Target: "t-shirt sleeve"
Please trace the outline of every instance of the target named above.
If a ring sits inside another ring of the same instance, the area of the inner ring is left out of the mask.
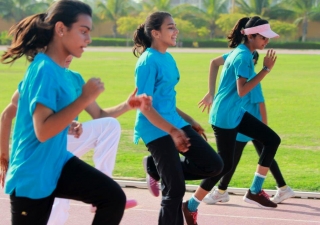
[[[28,88],[29,96],[28,96],[30,104],[29,111],[32,116],[33,114],[37,103],[39,103],[49,108],[55,112],[57,111],[57,99],[59,98],[57,81],[55,79],[54,73],[50,73],[48,68],[46,71],[45,69],[40,69],[33,77],[29,84]]]
[[[137,95],[138,94],[142,94],[144,93],[149,96],[153,96],[155,86],[157,71],[154,65],[140,65],[139,67],[138,65],[135,71],[135,80],[136,86],[138,89]]]
[[[222,57],[225,61],[231,53],[233,51],[226,53],[222,55]]]
[[[249,79],[251,74],[252,74],[252,57],[248,59],[247,59],[248,57],[244,54],[240,54],[235,58],[234,62],[234,66],[236,78],[242,77],[248,79]]]

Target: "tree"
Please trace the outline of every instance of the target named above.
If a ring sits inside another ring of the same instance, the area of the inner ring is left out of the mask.
[[[4,20],[17,22],[30,15],[38,13],[45,12],[49,5],[49,4],[44,1],[28,0],[0,0],[0,15]]]
[[[276,20],[271,20],[270,23],[272,30],[279,34],[280,34],[280,40],[286,40],[286,41],[294,39],[295,36],[297,32],[297,28],[294,24],[286,22],[284,22]]]
[[[117,20],[122,17],[126,16],[130,14],[129,12],[135,12],[135,9],[131,0],[110,0],[106,1],[100,0],[97,4],[97,14],[101,21],[112,21],[113,25],[112,29],[114,37],[118,37],[117,28]]]
[[[308,22],[314,20],[320,20],[320,7],[317,0],[302,0],[304,1],[298,0],[284,0],[284,4],[288,7],[288,9],[292,11],[294,15],[295,19],[294,24],[302,24],[302,34],[301,41],[305,43],[307,35],[308,29]]]
[[[218,19],[216,21],[217,26],[226,34],[228,34],[232,29],[234,27],[238,20],[246,16],[245,14],[238,13],[234,13],[232,14],[220,14]]]
[[[214,37],[215,33],[216,26],[216,21],[221,13],[227,13],[228,11],[228,5],[229,1],[227,0],[203,0],[202,3],[202,7],[204,8],[199,8],[199,10],[197,14],[196,15],[197,17],[203,19],[207,25],[209,30],[210,30],[210,36],[211,40]]]
[[[119,34],[127,35],[126,36],[127,40],[127,46],[129,46],[129,37],[133,35],[133,33],[137,28],[139,24],[143,23],[144,19],[140,17],[126,16],[128,17],[122,17],[117,20],[117,30]]]

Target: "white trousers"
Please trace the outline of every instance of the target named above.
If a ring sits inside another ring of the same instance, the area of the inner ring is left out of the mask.
[[[86,122],[82,124],[83,132],[79,138],[75,138],[71,135],[68,135],[67,142],[67,149],[79,158],[89,151],[89,150],[94,149],[93,160],[96,168],[111,177],[114,168],[118,146],[119,141],[121,132],[121,128],[119,123],[116,119],[107,117],[107,118],[96,119]],[[69,204],[69,199],[55,198],[55,199],[51,213],[48,223],[48,225],[63,225],[67,221],[69,214],[68,212],[70,207]]]

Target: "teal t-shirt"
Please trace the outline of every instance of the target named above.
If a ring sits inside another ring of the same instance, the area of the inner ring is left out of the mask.
[[[152,104],[155,109],[164,119],[178,128],[181,128],[189,124],[177,113],[176,106],[176,94],[175,87],[179,81],[180,75],[175,61],[170,53],[162,53],[149,47],[139,58],[136,64],[135,73],[135,82],[138,89],[138,94],[144,93],[149,96],[152,96]],[[137,109],[134,133],[134,142],[137,143],[141,137],[145,144],[147,144],[152,141],[169,134],[155,126]]]
[[[76,90],[73,85],[70,85],[70,75],[67,69],[61,67],[44,54],[40,53],[35,56],[34,61],[30,64],[24,77],[18,88],[20,96],[18,102],[17,115],[13,135],[13,139],[12,148],[10,156],[9,167],[6,178],[5,187],[5,193],[11,194],[15,191],[16,196],[37,199],[43,198],[48,196],[54,191],[62,169],[65,164],[73,155],[67,149],[67,127],[58,134],[44,142],[41,142],[36,138],[32,117],[37,104],[39,103],[49,108],[54,112],[58,112],[71,103],[78,97]]]
[[[242,108],[243,104],[243,99],[238,95],[236,82],[239,77],[242,77],[248,79],[253,76],[254,72],[254,67],[252,58],[252,54],[248,48],[245,45],[241,44],[231,52],[226,59],[221,73],[219,87],[214,99],[212,109],[211,107],[209,118],[209,123],[217,127],[225,129],[232,129],[238,126],[244,114],[245,110]]]

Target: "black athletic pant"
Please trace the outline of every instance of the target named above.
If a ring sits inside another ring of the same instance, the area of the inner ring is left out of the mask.
[[[227,190],[228,187],[234,173],[241,158],[242,154],[243,151],[247,143],[248,142],[244,142],[236,141],[235,151],[234,156],[234,161],[232,169],[222,177],[218,186],[219,190]],[[270,171],[275,179],[278,187],[281,187],[286,185],[286,184],[276,160],[273,160],[273,161],[270,167]],[[258,141],[254,140],[252,140],[252,142],[259,156],[261,155],[263,149],[263,145]]]
[[[97,208],[92,224],[95,225],[118,225],[122,218],[126,201],[126,197],[120,186],[112,179],[104,174],[76,157],[72,157],[66,164],[63,169],[55,191],[48,197],[40,199],[33,199],[22,197],[17,197],[14,192],[10,197],[11,203],[12,225],[46,225],[48,221],[51,211],[53,202],[55,197],[71,199],[81,201],[90,204],[95,205]]]
[[[187,126],[182,129],[190,139],[191,145],[186,153],[180,153],[185,156],[181,158],[170,135],[159,138],[147,144],[147,147],[153,158],[158,172],[161,179],[162,199],[158,222],[159,225],[182,225],[184,224],[181,206],[182,208],[182,200],[185,193],[185,179],[192,180],[201,179],[218,175],[221,171],[223,167],[223,163],[220,157],[206,141],[190,126]]]
[[[217,176],[205,179],[201,184],[201,187],[205,190],[210,191],[217,183],[221,178],[233,168],[236,137],[239,132],[254,139],[262,143],[263,144],[263,148],[259,158],[258,164],[265,167],[270,167],[272,163],[278,147],[281,141],[279,136],[270,128],[259,120],[247,112],[246,112],[243,117],[240,123],[236,128],[232,129],[224,129],[214,126],[212,126],[216,140],[217,147],[218,153],[221,157],[223,159],[224,165],[223,171]]]

